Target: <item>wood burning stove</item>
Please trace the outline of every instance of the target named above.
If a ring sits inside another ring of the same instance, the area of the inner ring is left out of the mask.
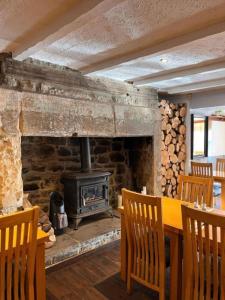
[[[80,140],[81,172],[63,174],[62,178],[62,182],[64,185],[64,195],[65,209],[68,216],[73,222],[74,229],[78,229],[78,226],[82,218],[99,213],[107,211],[111,212],[111,208],[109,205],[109,178],[110,174],[109,172],[93,171],[91,168],[90,145],[88,137],[79,138]]]

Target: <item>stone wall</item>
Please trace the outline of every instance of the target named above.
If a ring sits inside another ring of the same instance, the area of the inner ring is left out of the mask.
[[[16,98],[12,98],[8,99],[4,96],[4,92],[0,94],[0,162],[0,209],[4,206],[14,206],[18,203],[22,203],[23,191],[23,185],[21,175],[22,164],[21,163],[21,135],[19,126],[20,110],[20,104]]]
[[[0,164],[0,208],[7,206],[15,206],[15,203],[22,202],[23,192],[22,187],[23,185],[21,175],[21,148],[20,143],[21,141],[20,136],[4,136],[4,135],[0,137],[0,159],[1,163]]]
[[[8,200],[7,191],[10,185],[15,187],[9,191],[12,199],[21,200],[23,195],[21,173],[20,136],[74,137],[79,136],[117,137],[148,136],[153,136],[153,171],[153,189],[156,194],[161,193],[160,180],[160,113],[158,107],[158,100],[157,91],[147,87],[139,88],[130,84],[106,79],[83,76],[78,72],[67,68],[38,62],[18,62],[8,56],[0,55],[0,135],[2,146],[5,140],[14,139],[14,150],[9,146],[0,147],[0,157],[4,157],[7,152],[8,159],[17,163],[10,165],[5,158],[0,165],[0,195],[4,195]],[[0,199],[0,207],[4,200]],[[9,171],[6,166],[11,167]]]
[[[63,186],[60,181],[62,173],[69,172],[75,172],[80,170],[80,159],[79,138],[32,137],[22,137],[22,154],[23,176],[24,190],[30,194],[29,198],[33,204],[39,204],[44,210],[48,210],[50,192],[55,190],[60,191],[63,195]],[[122,193],[120,189],[124,187],[140,191],[143,185],[147,185],[149,191],[153,192],[153,183],[152,138],[143,138],[138,137],[136,138],[90,138],[91,149],[92,169],[99,170],[105,170],[111,172],[110,183],[110,201],[112,206],[116,206],[118,193]]]

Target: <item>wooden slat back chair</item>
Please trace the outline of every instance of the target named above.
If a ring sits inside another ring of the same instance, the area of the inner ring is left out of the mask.
[[[165,296],[165,255],[164,234],[162,220],[162,211],[161,198],[151,196],[143,195],[123,189],[122,194],[124,206],[124,211],[126,228],[128,239],[128,268],[127,289],[129,294],[132,290],[132,284],[133,280],[138,282],[149,288],[159,292],[159,299],[163,300]]]
[[[0,217],[0,300],[34,300],[34,269],[36,252],[37,236],[37,227],[39,211],[38,206],[25,211],[6,216]]]
[[[211,300],[209,299],[218,300],[225,300],[225,218],[224,216],[202,211],[182,205],[183,234],[184,238],[184,255],[183,289],[183,300]]]
[[[192,161],[191,164],[191,175],[201,177],[213,177],[213,167],[212,163],[201,163]]]
[[[208,178],[192,176],[180,175],[178,179],[178,194],[177,198],[184,201],[189,202],[196,202],[200,205],[204,204],[205,202],[208,207],[213,207],[213,199],[212,195],[213,185],[213,180],[212,178]]]
[[[216,171],[219,172],[225,172],[225,159],[219,158],[217,158],[216,163]]]

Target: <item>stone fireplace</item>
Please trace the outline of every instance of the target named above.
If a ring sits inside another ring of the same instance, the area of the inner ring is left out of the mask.
[[[161,120],[158,105],[157,91],[149,88],[138,88],[129,84],[101,78],[93,78],[82,76],[79,72],[66,68],[34,61],[24,62],[19,62],[3,55],[1,59],[0,108],[0,155],[1,159],[0,170],[0,206],[6,206],[13,203],[20,205],[23,197],[23,190],[29,191],[33,203],[38,204],[47,210],[50,190],[57,190],[62,191],[61,174],[66,171],[75,171],[80,168],[79,145],[79,137],[86,136],[91,137],[91,155],[93,168],[111,172],[110,183],[110,201],[112,205],[116,204],[117,195],[123,186],[139,190],[142,185],[147,185],[148,192],[161,194],[160,179],[160,132]]]
[[[22,174],[24,191],[29,192],[31,203],[39,205],[46,211],[48,210],[49,200],[49,193],[55,190],[59,191],[63,194],[62,174],[69,174],[80,171],[81,166],[79,142],[81,138],[75,137],[22,137]],[[137,191],[141,190],[142,186],[147,185],[148,191],[153,192],[153,137],[133,137],[105,138],[93,137],[90,138],[92,169],[96,171],[103,171],[110,172],[109,187],[109,197],[110,203],[114,208],[117,204],[117,197],[121,192],[121,188],[126,187]]]

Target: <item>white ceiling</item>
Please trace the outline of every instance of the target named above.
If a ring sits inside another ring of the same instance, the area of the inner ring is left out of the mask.
[[[87,0],[83,1],[75,0],[1,0],[0,5],[0,52],[13,52],[14,58],[21,60],[33,58],[70,67],[92,76],[102,76],[122,80],[131,81],[139,85],[145,84],[170,93],[192,92],[225,85],[225,0],[99,0]],[[162,58],[167,62],[161,62]]]

